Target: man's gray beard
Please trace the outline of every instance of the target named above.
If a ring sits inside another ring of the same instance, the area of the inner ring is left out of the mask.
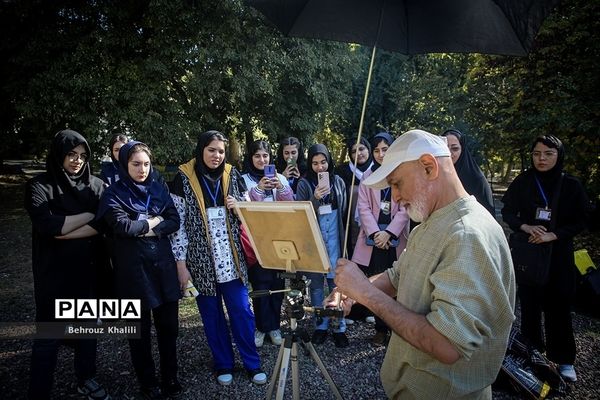
[[[418,204],[414,202],[413,201],[407,211],[409,218],[415,222],[419,223],[423,222],[423,213],[421,209],[422,204]]]
[[[424,184],[418,184],[416,189],[419,194],[411,203],[407,211],[410,218],[415,222],[422,223],[429,215],[425,215],[426,211],[426,200],[430,194],[431,189],[428,185]]]

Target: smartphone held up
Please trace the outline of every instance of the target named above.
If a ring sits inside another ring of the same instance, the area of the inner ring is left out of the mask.
[[[318,187],[322,188],[326,188],[327,190],[326,194],[330,194],[330,189],[329,172],[320,172],[317,174],[318,180]]]
[[[264,170],[264,175],[269,178],[274,178],[276,175],[275,165],[271,164],[267,164],[269,165],[265,165]]]

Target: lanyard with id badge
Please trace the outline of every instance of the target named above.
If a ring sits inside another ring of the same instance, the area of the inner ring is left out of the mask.
[[[224,223],[226,214],[225,206],[217,206],[217,198],[220,188],[221,181],[219,180],[216,185],[214,192],[211,190],[204,177],[203,178],[203,182],[211,199],[213,203],[213,206],[206,209],[208,221],[217,223],[221,221]]]
[[[390,190],[389,186],[388,188],[381,192],[380,209],[383,213],[385,215],[389,215],[391,212],[391,201],[387,199]]]
[[[145,205],[144,204],[145,212],[138,213],[138,220],[147,220],[149,219],[148,210],[151,196],[148,193],[148,195]],[[140,204],[143,204],[141,201]]]
[[[536,220],[545,221],[551,221],[552,211],[548,206],[548,201],[544,191],[537,177],[538,176],[534,176],[537,186],[545,204],[545,208],[539,207],[536,208],[535,217]]]

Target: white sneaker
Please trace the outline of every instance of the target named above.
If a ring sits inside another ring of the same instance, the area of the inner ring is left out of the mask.
[[[368,316],[365,318],[365,322],[373,324],[375,323],[375,317],[373,316]]]
[[[345,321],[346,325],[350,325],[354,324],[354,320],[347,318],[345,318]]]
[[[265,333],[257,330],[255,332],[254,338],[255,346],[258,348],[263,346],[264,341],[265,337]]]
[[[577,381],[577,376],[573,365],[564,364],[559,366],[559,372],[562,377],[567,381],[573,382]]]
[[[228,373],[223,373],[225,374],[218,375],[217,378],[218,383],[223,386],[227,386],[231,384],[233,379],[233,378],[232,374]]]
[[[281,333],[279,329],[275,330],[273,330],[269,332],[269,336],[271,341],[274,345],[281,345],[282,341],[282,338]]]
[[[253,383],[259,385],[263,385],[267,383],[267,377],[265,373],[261,371],[257,372],[258,373],[253,374],[251,379]]]

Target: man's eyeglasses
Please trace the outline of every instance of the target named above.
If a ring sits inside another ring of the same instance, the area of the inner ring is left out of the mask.
[[[80,160],[85,163],[88,159],[89,158],[88,154],[84,153],[79,154],[79,153],[71,151],[72,152],[67,153],[67,157],[70,162],[75,162],[79,160]]]
[[[557,152],[555,151],[542,151],[544,152],[538,151],[534,151],[531,153],[532,157],[539,158],[543,155],[546,158],[551,158],[557,155]]]

